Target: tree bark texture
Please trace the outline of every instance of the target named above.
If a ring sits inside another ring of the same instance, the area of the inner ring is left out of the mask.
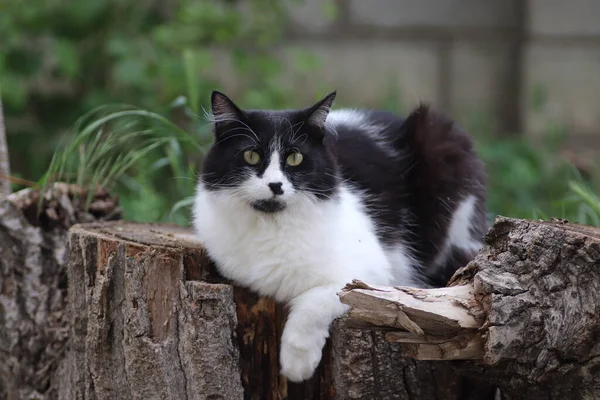
[[[284,307],[268,298],[258,296],[243,288],[233,286],[219,276],[201,244],[195,241],[190,229],[173,226],[119,222],[77,225],[69,233],[69,304],[71,327],[68,353],[65,361],[61,394],[63,398],[112,399],[367,399],[493,399],[493,388],[485,383],[477,386],[457,373],[448,363],[415,361],[402,355],[398,344],[388,343],[382,332],[355,329],[342,318],[335,322],[324,352],[323,360],[313,378],[303,383],[289,383],[279,373],[279,341],[286,315]]]
[[[393,330],[386,333],[387,341],[401,343],[404,353],[417,359],[442,360],[474,359],[476,361],[456,361],[454,365],[471,376],[478,376],[499,385],[504,399],[600,399],[600,229],[572,224],[558,220],[546,222],[521,220],[499,217],[485,238],[486,244],[473,261],[456,273],[447,288],[426,290],[402,287],[392,288],[370,286],[356,281],[340,293],[342,301],[351,306],[350,318]]]
[[[77,399],[241,399],[243,394],[239,371],[239,353],[233,338],[236,322],[232,287],[228,285],[186,280],[186,275],[204,277],[209,273],[202,248],[187,240],[180,228],[163,226],[119,224],[105,228],[101,225],[73,228],[69,235],[69,310],[72,320],[68,355],[66,359],[62,397]]]
[[[118,222],[88,223],[71,227],[67,249],[64,241],[68,228],[76,222],[118,218],[115,202],[99,191],[88,213],[82,211],[72,193],[76,189],[59,184],[54,196],[46,196],[38,216],[35,191],[19,191],[0,203],[0,237],[2,253],[0,268],[0,399],[440,399],[492,399],[498,384],[505,399],[598,399],[600,370],[600,234],[595,229],[560,222],[538,222],[499,218],[486,237],[486,246],[468,266],[456,273],[448,288],[426,290],[411,288],[378,288],[363,284],[340,291],[342,301],[358,301],[349,315],[335,321],[315,378],[301,384],[288,383],[279,373],[279,341],[286,315],[284,306],[235,286],[218,275],[203,246],[195,240],[190,229],[175,226]]]
[[[67,277],[65,266],[67,229],[76,222],[93,221],[120,217],[116,200],[103,191],[98,191],[93,198],[90,209],[85,212],[75,195],[86,194],[74,186],[57,184],[53,187],[54,193],[47,192],[42,200],[40,214],[38,208],[39,193],[29,189],[14,193],[0,201],[0,399],[12,400],[21,399],[55,399],[58,395],[57,369],[64,353],[69,334],[69,317],[66,311]]]
[[[4,197],[12,192],[11,186],[11,182],[7,179],[10,175],[10,164],[6,129],[4,121],[3,107],[2,103],[1,88],[0,89],[0,198]]]

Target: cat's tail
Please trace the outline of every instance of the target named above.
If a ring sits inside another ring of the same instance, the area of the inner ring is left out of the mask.
[[[473,258],[481,245],[483,235],[487,232],[488,226],[486,215],[486,176],[483,163],[477,155],[471,137],[450,118],[422,103],[407,117],[394,141],[398,149],[404,149],[409,159],[405,173],[405,178],[409,188],[410,200],[414,214],[415,238],[419,238],[415,244],[415,250],[423,269],[423,273],[437,285],[444,285],[456,270]]]

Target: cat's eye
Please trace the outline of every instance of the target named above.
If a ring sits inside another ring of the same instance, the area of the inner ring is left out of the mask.
[[[248,164],[255,165],[260,161],[260,155],[257,153],[253,151],[249,150],[250,151],[245,151],[243,155],[244,159]]]
[[[293,166],[298,166],[303,160],[303,156],[302,154],[298,152],[293,152],[295,153],[292,153],[288,156],[286,161],[288,165]]]

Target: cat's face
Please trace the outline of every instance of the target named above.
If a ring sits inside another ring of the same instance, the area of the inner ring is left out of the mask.
[[[212,98],[213,127],[215,142],[205,159],[201,178],[207,190],[218,191],[244,203],[258,212],[265,213],[281,212],[295,205],[329,199],[335,193],[338,183],[334,158],[329,145],[333,135],[326,127],[325,122],[335,96],[335,91],[313,106],[305,109],[288,111],[240,110],[226,95],[213,91]]]

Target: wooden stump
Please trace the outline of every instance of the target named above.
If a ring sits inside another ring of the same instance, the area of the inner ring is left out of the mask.
[[[45,193],[38,213],[39,192],[28,189],[14,193],[0,201],[0,400],[34,399],[58,399],[58,377],[61,373],[60,366],[69,336],[69,316],[66,312],[67,277],[65,265],[67,229],[75,223],[116,218],[120,216],[117,200],[101,189],[93,197],[90,209],[84,211],[81,200],[75,196],[87,195],[84,191],[72,185],[55,184],[52,192]]]
[[[288,383],[279,373],[279,341],[286,315],[284,307],[231,284],[219,276],[201,244],[195,240],[190,230],[175,226],[118,222],[88,223],[72,227],[65,247],[66,230],[76,222],[118,218],[118,204],[103,192],[96,193],[89,213],[72,195],[79,189],[57,184],[58,192],[44,197],[42,213],[37,215],[37,195],[31,191],[16,192],[0,204],[0,399],[417,399],[434,400],[493,399],[498,384],[504,399],[600,399],[600,230],[559,221],[539,222],[499,218],[486,237],[486,245],[469,265],[456,273],[448,288],[430,289],[376,287],[357,281],[340,292],[341,300],[352,306],[350,314],[335,321],[318,370],[314,378],[301,384]]]
[[[402,355],[399,345],[386,342],[383,333],[372,330],[366,331],[354,329],[343,318],[336,321],[316,375],[304,383],[289,383],[279,373],[279,341],[285,319],[285,309],[270,299],[257,296],[242,288],[232,286],[217,274],[202,245],[195,240],[190,230],[174,226],[118,222],[75,226],[69,232],[69,310],[71,318],[70,340],[61,389],[62,398],[135,399],[368,399],[493,399],[493,387],[474,386],[445,363],[415,361]]]
[[[417,359],[432,360],[476,360],[456,362],[456,366],[472,376],[480,376],[499,385],[504,399],[600,399],[600,229],[567,223],[563,221],[541,222],[499,217],[485,238],[486,244],[470,264],[456,273],[448,288],[426,290],[402,287],[376,287],[360,282],[349,285],[341,294],[342,301],[352,307],[350,315],[353,319],[390,329],[386,334],[386,340],[401,344],[405,353]]]

